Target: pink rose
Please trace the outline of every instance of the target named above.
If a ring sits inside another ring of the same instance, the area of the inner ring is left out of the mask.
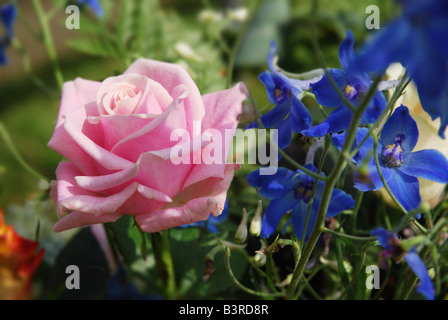
[[[247,97],[247,91],[241,83],[230,89],[201,96],[197,87],[185,69],[177,65],[143,59],[135,61],[121,76],[112,77],[100,82],[78,79],[64,84],[59,114],[54,133],[48,145],[68,160],[60,163],[56,171],[56,180],[52,184],[52,195],[58,207],[59,220],[54,227],[55,232],[81,226],[114,221],[125,214],[135,216],[137,222],[143,231],[154,232],[207,219],[211,213],[216,216],[222,212],[226,198],[226,194],[238,165],[225,163],[231,141],[223,141],[226,133],[235,131],[242,108],[242,103]],[[201,161],[201,151],[208,150],[218,142],[223,144],[215,148],[221,156],[221,161]],[[192,160],[179,163],[178,150],[189,150],[189,154],[181,158]],[[174,140],[172,134],[175,129],[183,134]]]

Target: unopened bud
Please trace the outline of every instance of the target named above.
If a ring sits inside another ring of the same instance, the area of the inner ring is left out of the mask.
[[[254,263],[257,267],[261,267],[265,265],[267,257],[263,252],[257,251],[255,254],[254,259]]]
[[[185,59],[194,61],[199,62],[203,61],[202,57],[199,56],[191,47],[191,46],[184,42],[178,42],[175,46],[174,48],[177,54],[178,54],[183,58]]]
[[[250,226],[249,231],[252,236],[259,236],[260,232],[261,232],[262,218],[262,202],[260,199],[258,202],[258,205],[254,216],[251,222]]]
[[[246,21],[249,15],[249,13],[248,9],[244,7],[239,7],[241,8],[232,9],[227,12],[229,18],[233,21],[239,22],[241,23]]]
[[[420,210],[425,213],[427,213],[431,211],[431,206],[428,202],[424,201],[423,201],[420,206]]]
[[[219,11],[208,10],[204,10],[200,12],[198,16],[198,20],[203,23],[215,23],[220,22],[223,18],[222,13],[218,12]]]
[[[261,267],[265,265],[267,258],[267,256],[265,252],[266,246],[265,242],[260,240],[261,246],[260,250],[255,251],[254,259],[254,263],[257,267]]]
[[[245,242],[247,238],[248,231],[247,224],[247,212],[245,208],[243,208],[243,216],[240,225],[239,225],[235,235],[235,242],[239,244],[241,244]]]

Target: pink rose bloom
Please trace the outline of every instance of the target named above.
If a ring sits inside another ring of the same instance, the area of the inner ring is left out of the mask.
[[[242,103],[247,97],[247,91],[241,82],[231,89],[202,95],[185,69],[178,65],[143,59],[139,59],[126,70],[123,75],[109,78],[101,82],[78,79],[64,84],[59,114],[54,133],[48,145],[68,160],[60,163],[56,171],[56,180],[52,184],[52,196],[57,204],[59,220],[54,227],[56,232],[86,225],[113,222],[124,214],[133,215],[143,231],[154,232],[207,219],[211,213],[216,216],[223,211],[228,188],[239,165],[225,163],[232,140],[222,138],[235,131],[242,108]],[[200,161],[203,151],[218,150],[219,161]],[[173,138],[172,134],[175,130],[183,135]],[[189,150],[188,155],[178,150]],[[177,155],[184,160],[180,164]]]

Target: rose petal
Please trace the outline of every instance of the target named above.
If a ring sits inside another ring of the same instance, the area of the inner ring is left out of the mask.
[[[122,191],[109,196],[85,195],[75,195],[71,197],[61,200],[61,205],[69,210],[76,211],[98,215],[106,213],[112,213],[116,211],[137,189],[138,183],[133,183],[122,190]]]
[[[144,76],[135,74],[130,74],[126,75],[122,75],[105,79],[102,83],[97,92],[96,103],[97,101],[98,110],[100,115],[123,114],[132,114],[138,106],[143,95],[147,94],[148,90],[148,78]],[[126,92],[126,98],[121,96]],[[123,103],[123,101],[127,101],[127,103]]]
[[[122,138],[111,150],[113,153],[135,162],[142,153],[150,151],[163,149],[174,146],[177,142],[176,140],[171,140],[171,135],[174,130],[188,128],[185,121],[186,117],[183,101],[186,97],[187,93],[184,86],[183,91],[178,93],[180,94],[162,114],[133,133]],[[189,131],[185,129],[185,133],[188,135]]]
[[[95,167],[90,156],[68,135],[64,128],[64,125],[66,114],[73,112],[78,109],[90,104],[96,100],[96,92],[101,83],[77,78],[75,81],[67,82],[63,85],[62,95],[59,113],[55,130],[48,144],[48,147],[52,148],[66,158],[71,160],[83,173],[89,175],[95,173]]]
[[[186,121],[189,128],[193,128],[193,123],[196,121],[201,121],[205,113],[201,95],[196,85],[189,74],[183,67],[179,65],[141,58],[137,60],[126,70],[125,74],[133,73],[142,74],[159,83],[173,96],[174,89],[180,85],[185,85],[188,89],[188,97],[184,100],[186,115]],[[199,135],[200,131],[196,132],[193,132],[193,136]]]
[[[58,126],[63,124],[65,115],[79,108],[81,108],[88,104],[96,102],[96,97],[97,91],[101,84],[101,82],[87,80],[80,78],[76,78],[75,80],[64,83],[62,91],[60,107],[59,111],[57,124]]]
[[[66,209],[61,205],[61,201],[67,198],[71,197],[75,195],[95,195],[95,193],[89,191],[81,188],[77,184],[74,177],[81,174],[80,170],[77,168],[70,162],[62,161],[64,162],[60,162],[56,170],[56,176],[57,180],[51,184],[51,191],[52,197],[57,204],[58,208],[58,216],[61,216]]]
[[[101,126],[97,129],[104,132],[103,145],[101,146],[107,150],[110,150],[125,137],[130,136],[146,126],[159,116],[154,114],[133,114],[129,115],[110,115],[95,117],[88,117],[88,123]]]
[[[97,116],[98,114],[95,105],[90,105],[83,108],[77,109],[66,116],[64,127],[67,132],[70,136],[93,160],[109,170],[120,170],[131,167],[133,163],[106,150],[93,140],[100,140],[99,134],[95,128],[92,128],[85,133],[88,122],[86,119],[91,116]],[[71,160],[73,159],[69,158],[67,159]]]
[[[59,232],[74,228],[95,224],[106,223],[115,221],[123,215],[113,213],[98,215],[96,216],[91,214],[79,212],[71,212],[58,221],[53,227],[53,232]]]
[[[247,89],[241,82],[230,89],[208,94],[203,96],[204,104],[206,108],[206,113],[202,123],[202,129],[206,132],[211,129],[216,135],[220,134],[220,141],[215,137],[216,144],[206,148],[215,148],[216,152],[220,152],[222,159],[206,159],[207,150],[203,150],[202,155],[202,164],[196,164],[184,185],[185,188],[210,177],[223,178],[226,166],[227,155],[230,147],[235,130],[238,124],[238,119],[242,111],[242,107],[243,101],[247,99],[248,95]],[[211,164],[212,160],[216,160],[216,162]]]
[[[196,192],[201,192],[209,195],[196,198],[191,198],[185,203],[182,195],[175,199],[163,209],[150,213],[136,216],[136,221],[144,232],[156,232],[177,226],[205,220],[212,214],[216,216],[222,213],[225,203],[227,191],[233,178],[233,174],[235,169],[239,168],[239,165],[229,165],[226,171],[226,175],[224,179],[210,179],[204,182],[201,187],[197,186]],[[186,198],[193,195],[194,193],[192,188],[189,195],[185,194]]]
[[[210,143],[210,136],[204,134],[192,140],[176,145],[181,150],[185,151],[187,159],[186,163],[182,163],[178,161],[177,154],[172,148],[147,152],[141,155],[137,162],[139,169],[138,175],[135,180],[155,190],[162,190],[167,195],[172,198],[182,190],[183,183],[192,169],[193,163],[192,156],[197,149],[200,149]]]
[[[129,181],[137,175],[139,166],[135,165],[131,167],[111,174],[106,175],[94,176],[76,176],[75,179],[78,186],[84,189],[91,191],[104,191],[111,188],[119,186]]]

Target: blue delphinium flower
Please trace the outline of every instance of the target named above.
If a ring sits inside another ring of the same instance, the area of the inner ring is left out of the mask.
[[[273,109],[261,117],[260,120],[264,127],[269,128],[278,128],[278,146],[282,149],[290,145],[292,133],[299,133],[308,128],[312,125],[312,117],[308,110],[301,100],[303,96],[303,92],[310,89],[310,84],[319,80],[321,76],[315,77],[309,80],[299,80],[288,77],[279,71],[275,66],[274,61],[277,56],[277,50],[275,42],[271,42],[267,62],[270,71],[266,71],[260,74],[259,78],[265,86],[270,103],[276,106]],[[245,128],[254,128],[258,127],[258,123],[254,122]]]
[[[86,5],[90,7],[97,17],[102,17],[103,15],[103,9],[101,5],[100,0],[78,0],[78,3],[81,5]]]
[[[322,137],[329,133],[340,132],[348,128],[352,117],[352,110],[346,106],[344,101],[335,89],[326,74],[321,80],[315,83],[311,84],[312,91],[315,95],[317,102],[325,107],[335,108],[327,118],[322,123],[312,126],[310,129],[302,131],[302,134],[309,137]],[[344,70],[333,68],[328,70],[328,72],[341,92],[350,102],[354,107],[358,107],[369,90],[372,82],[368,74],[364,72],[347,72],[348,67],[354,58],[354,38],[352,32],[348,29],[347,36],[342,43],[339,49],[339,60]],[[367,124],[374,123],[378,118],[386,106],[386,100],[382,92],[377,90],[361,120],[361,124]]]
[[[350,69],[359,71],[383,73],[391,63],[400,62],[409,72],[416,84],[423,109],[434,119],[440,117],[440,124],[439,135],[444,139],[444,132],[448,124],[448,65],[448,0],[397,0],[402,6],[402,13],[396,18],[375,33],[371,41],[367,42],[360,48],[359,52]]]
[[[417,125],[410,115],[408,108],[402,105],[398,107],[384,125],[378,143],[377,154],[382,175],[393,194],[401,205],[408,211],[416,209],[420,206],[421,202],[418,177],[442,183],[448,183],[448,161],[438,150],[429,149],[412,152],[418,140],[419,134]],[[359,166],[365,166],[369,178],[364,177],[358,172],[355,176],[355,187],[361,191],[378,190],[384,186],[377,170],[376,164],[372,155],[374,142],[372,137],[368,137],[366,141],[359,149],[353,160]],[[345,139],[345,133],[332,135],[333,144],[341,150]],[[358,146],[368,133],[368,128],[359,128],[357,134],[354,147]]]
[[[391,257],[398,261],[404,259],[415,274],[420,279],[420,283],[416,291],[424,295],[426,299],[433,300],[435,296],[435,291],[432,282],[425,265],[413,247],[406,251],[402,246],[400,241],[395,233],[380,227],[375,229],[371,230],[371,234],[377,237],[379,244],[386,249],[383,251],[381,259]]]
[[[5,36],[0,36],[0,65],[7,65],[8,61],[6,54],[6,49],[10,44],[14,36],[14,25],[17,15],[17,10],[15,6],[11,4],[6,4],[0,7],[0,20],[3,25],[6,32]]]
[[[205,221],[201,221],[184,225],[178,226],[182,228],[189,227],[207,227],[207,230],[211,233],[217,233],[219,232],[218,225],[227,220],[229,213],[229,206],[227,198],[224,206],[223,211],[220,215],[216,217],[212,215],[211,213],[209,218]]]
[[[249,174],[247,178],[248,183],[253,187],[258,189],[259,193],[264,197],[270,200],[263,217],[260,237],[268,238],[276,229],[281,219],[288,211],[292,210],[292,214],[291,218],[295,234],[301,240],[305,226],[309,203],[311,199],[313,187],[317,180],[302,172],[299,168],[296,172],[285,168],[279,168],[274,175],[261,175],[259,169]],[[334,189],[328,209],[326,217],[332,217],[345,210],[352,209],[355,203],[352,197],[343,191],[338,189]],[[308,238],[316,222],[317,214],[325,185],[322,180],[318,180],[315,192],[305,235],[305,240]],[[318,171],[311,163],[305,166],[314,172]]]

